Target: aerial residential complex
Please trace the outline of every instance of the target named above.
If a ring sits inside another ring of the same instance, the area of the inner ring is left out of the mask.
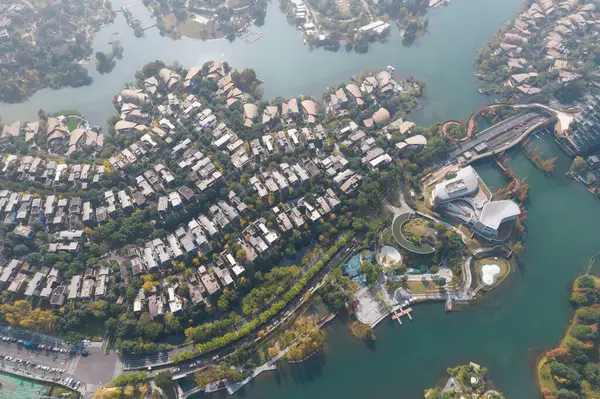
[[[600,144],[600,95],[590,96],[582,108],[582,112],[577,117],[571,126],[572,132],[566,139],[560,141],[565,144],[565,148],[574,155],[588,152],[593,149],[596,149]]]

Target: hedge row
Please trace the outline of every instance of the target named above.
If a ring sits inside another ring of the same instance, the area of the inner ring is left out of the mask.
[[[322,258],[309,268],[305,275],[296,282],[287,293],[283,295],[282,299],[275,303],[266,311],[260,314],[253,320],[243,325],[236,331],[228,333],[222,336],[213,338],[212,340],[204,343],[197,344],[196,348],[199,353],[205,353],[225,346],[235,341],[248,335],[262,325],[266,323],[277,314],[303,291],[310,279],[323,269],[323,268],[341,247],[345,246],[353,233],[347,233],[344,237],[338,240],[327,252]]]

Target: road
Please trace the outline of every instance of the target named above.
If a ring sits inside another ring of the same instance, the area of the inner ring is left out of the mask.
[[[561,134],[565,135],[575,117],[580,111],[579,109],[574,110],[570,109],[565,110],[553,108],[543,104],[533,103],[531,104],[519,104],[514,106],[515,109],[524,108],[541,108],[552,113],[559,119],[560,125]]]
[[[451,152],[449,158],[452,159],[482,143],[487,143],[491,147],[498,147],[508,143],[521,135],[531,126],[548,118],[536,113],[532,112],[526,114],[513,116],[498,123],[492,126],[479,134],[473,139],[460,144],[455,150]]]
[[[255,334],[251,334],[234,342],[227,346],[205,354],[198,357],[191,361],[182,362],[176,365],[169,362],[167,355],[158,356],[151,359],[140,359],[141,363],[140,366],[130,367],[126,367],[126,372],[142,369],[152,366],[151,377],[156,372],[167,369],[179,368],[180,370],[174,373],[174,377],[180,377],[191,374],[200,369],[210,364],[212,356],[217,356],[221,360],[235,352],[242,345],[251,341],[257,341]],[[319,288],[323,283],[324,278],[333,268],[337,267],[344,262],[348,255],[353,254],[357,244],[353,240],[349,240],[347,247],[340,248],[323,269],[313,277],[306,285],[304,290],[266,324],[262,329],[268,332],[276,328],[287,320],[287,318],[292,317],[295,311],[300,308],[305,301],[304,294],[309,291],[313,291]],[[304,267],[303,270],[308,268],[321,257],[317,256],[314,261]],[[359,242],[363,237],[357,237]],[[194,347],[190,344],[189,348]]]

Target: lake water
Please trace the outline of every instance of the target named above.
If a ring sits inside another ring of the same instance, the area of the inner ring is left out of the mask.
[[[526,245],[517,270],[498,288],[485,296],[483,302],[459,312],[445,313],[443,303],[420,304],[414,307],[413,319],[400,326],[391,320],[382,322],[375,330],[377,341],[372,348],[353,339],[343,324],[335,321],[328,329],[329,338],[323,356],[313,357],[303,364],[283,367],[271,374],[265,374],[236,394],[235,398],[254,399],[318,399],[341,398],[349,399],[386,398],[414,399],[423,397],[423,390],[439,381],[448,367],[473,361],[488,368],[499,389],[509,398],[522,399],[539,398],[534,373],[535,358],[544,350],[556,345],[563,333],[572,314],[569,297],[572,281],[586,270],[589,258],[600,249],[599,202],[581,186],[563,177],[571,162],[548,137],[541,143],[546,156],[558,156],[554,177],[549,177],[539,171],[522,155],[513,152],[511,165],[531,186],[528,213]],[[501,186],[501,174],[489,164],[476,166],[482,178],[497,187]]]
[[[251,45],[238,39],[231,43],[225,40],[202,41],[186,38],[175,41],[161,36],[156,28],[148,30],[144,38],[136,38],[121,13],[117,14],[115,23],[105,27],[94,37],[94,52],[110,50],[109,40],[120,40],[124,48],[124,55],[110,74],[101,75],[97,72],[92,59],[88,69],[95,82],[91,86],[58,90],[42,90],[32,96],[28,102],[19,104],[0,104],[0,114],[4,121],[36,119],[38,109],[43,108],[48,111],[76,108],[83,112],[92,124],[103,124],[107,117],[115,113],[111,100],[128,82],[134,81],[134,73],[146,63],[158,58],[168,63],[178,60],[184,66],[200,65],[211,59],[223,59],[236,68],[254,68],[264,83],[265,99],[277,96],[289,97],[307,93],[319,97],[327,85],[337,85],[363,70],[383,69],[388,65],[395,66],[398,76],[412,76],[425,82],[424,110],[414,115],[415,121],[423,124],[466,117],[479,106],[491,100],[476,91],[476,82],[473,76],[473,62],[476,52],[503,22],[510,19],[522,4],[522,0],[456,0],[450,6],[432,10],[428,13],[430,30],[411,47],[403,47],[397,28],[393,25],[388,43],[371,45],[368,54],[347,53],[343,48],[335,54],[318,48],[312,52],[303,44],[300,32],[288,24],[276,1],[270,2],[265,25],[259,29],[264,37]],[[123,5],[133,5],[129,8],[144,26],[152,21],[150,14],[138,0],[112,0],[113,8],[117,9]]]

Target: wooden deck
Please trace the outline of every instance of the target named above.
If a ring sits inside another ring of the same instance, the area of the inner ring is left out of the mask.
[[[414,310],[411,308],[404,309],[400,308],[398,309],[394,309],[392,312],[392,320],[397,320],[401,326],[402,324],[401,317],[405,315],[407,315],[410,320],[412,320],[412,317],[411,312]]]

